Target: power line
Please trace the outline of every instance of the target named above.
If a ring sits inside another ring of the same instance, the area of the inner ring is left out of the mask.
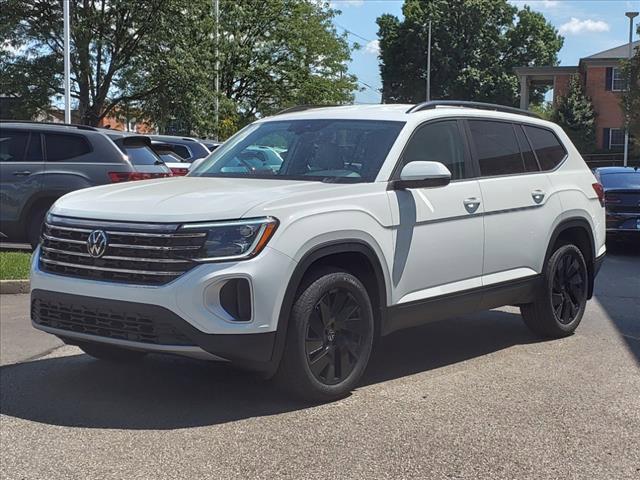
[[[335,22],[333,23],[338,27],[342,29],[347,33],[360,39],[367,42],[371,42],[372,40],[366,38],[354,32],[339,24]]]

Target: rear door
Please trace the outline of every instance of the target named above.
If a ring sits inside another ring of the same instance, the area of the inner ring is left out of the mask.
[[[21,230],[19,223],[25,207],[27,207],[30,201],[38,196],[42,188],[42,175],[45,171],[45,167],[42,154],[42,146],[40,133],[21,129],[0,128],[0,223],[0,232],[7,233]]]
[[[542,171],[521,124],[485,119],[471,119],[466,121],[473,156],[479,166],[480,176],[479,183],[484,203],[484,227],[485,231],[483,273],[483,285],[489,285],[531,276],[541,271],[548,234],[554,221],[561,212],[559,198],[550,194],[552,187],[546,173]]]

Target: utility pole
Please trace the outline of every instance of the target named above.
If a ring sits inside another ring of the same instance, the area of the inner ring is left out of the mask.
[[[426,93],[426,101],[430,101],[431,97],[430,91],[431,87],[431,43],[432,27],[432,23],[430,19],[428,29],[428,39],[427,62],[427,70]]]
[[[220,66],[219,57],[219,0],[214,0],[215,24],[215,120],[216,140],[220,139],[219,138],[219,70]]]
[[[70,5],[69,6],[70,0],[63,0],[63,46],[64,68],[64,100],[65,106],[64,115],[65,123],[71,123],[71,110],[70,79],[70,17],[69,13]]]
[[[633,19],[639,15],[639,12],[626,12],[625,14],[629,19],[629,35],[628,54],[628,58],[630,62],[633,55]],[[625,167],[628,165],[629,143],[629,126],[627,121],[625,127],[624,159],[623,164]],[[630,90],[631,86],[631,78],[627,78],[627,89]]]

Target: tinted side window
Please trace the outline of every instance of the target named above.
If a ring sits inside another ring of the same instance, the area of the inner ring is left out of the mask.
[[[188,160],[191,156],[191,154],[187,147],[177,144],[172,144],[172,148],[173,147],[175,152],[183,158]]]
[[[41,135],[37,132],[32,132],[30,137],[29,144],[25,156],[25,162],[42,162],[44,161],[42,149]]]
[[[524,126],[525,131],[535,151],[542,170],[551,170],[560,164],[566,155],[566,151],[553,132],[545,129],[529,126]]]
[[[80,136],[76,135],[61,134],[45,133],[45,139],[46,153],[47,161],[64,161],[72,159],[91,152],[91,148],[86,139]]]
[[[537,161],[529,143],[520,125],[514,125],[515,131],[519,146],[521,151],[525,169],[528,172],[540,171]]]
[[[471,120],[469,124],[472,139],[477,155],[482,176],[492,176],[524,173],[525,169],[519,147],[517,142],[513,125],[509,123]]]
[[[452,174],[452,180],[461,179],[468,176],[465,167],[464,148],[457,121],[453,120],[427,124],[418,128],[410,140],[403,155],[403,165],[413,161],[435,161],[445,164]]]
[[[25,131],[2,129],[0,132],[0,161],[5,162],[10,162],[23,161],[25,152],[29,135],[29,132]]]

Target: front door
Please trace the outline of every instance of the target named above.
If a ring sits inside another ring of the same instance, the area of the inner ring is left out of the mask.
[[[453,119],[427,123],[417,128],[407,146],[401,160],[402,165],[415,161],[437,161],[443,163],[452,173],[452,183],[443,187],[388,191],[395,227],[395,248],[392,273],[393,304],[397,306],[419,304],[444,295],[481,286],[483,247],[484,237],[482,213],[484,209],[478,180],[474,178],[472,167],[463,138],[462,122]]]

